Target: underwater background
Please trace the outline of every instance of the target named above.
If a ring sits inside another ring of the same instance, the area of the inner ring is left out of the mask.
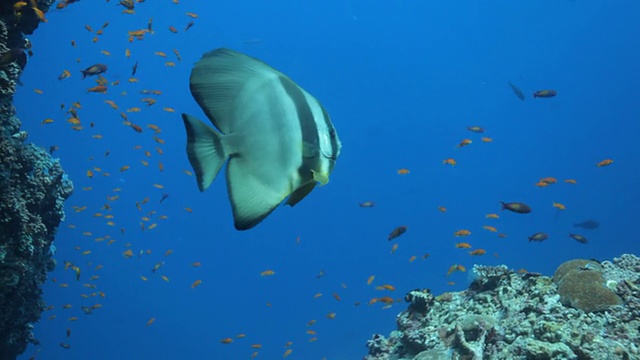
[[[136,3],[134,14],[125,14],[116,1],[81,1],[46,13],[47,20],[30,38],[33,48],[14,102],[30,141],[53,151],[75,186],[55,241],[57,266],[42,289],[48,309],[34,328],[40,346],[31,346],[20,359],[100,359],[247,359],[257,350],[259,359],[281,358],[288,348],[292,359],[358,359],[366,354],[365,342],[374,334],[395,330],[395,315],[406,307],[405,302],[368,304],[372,298],[390,296],[401,301],[407,291],[428,287],[434,294],[465,289],[470,281],[467,271],[448,272],[452,265],[495,264],[550,275],[561,262],[577,257],[602,260],[640,251],[637,235],[640,169],[637,135],[640,131],[640,49],[637,1],[435,2],[402,1],[268,2],[148,1]],[[324,104],[342,140],[342,152],[330,180],[294,208],[281,206],[256,228],[242,233],[234,229],[224,181],[219,178],[208,191],[200,194],[185,152],[185,132],[179,113],[205,118],[188,90],[189,72],[203,53],[219,47],[231,48],[262,60],[291,77]],[[96,63],[108,64],[106,94],[86,92],[96,84],[94,76],[83,79],[80,71]],[[500,201],[527,203],[533,210],[529,215],[502,211]],[[153,32],[129,42],[128,31],[144,29],[152,18]],[[76,131],[67,120],[75,101],[82,129]],[[533,99],[533,92],[545,89],[557,90],[557,97]],[[406,233],[390,242],[387,237],[397,226],[407,226]],[[544,242],[529,242],[528,237],[540,231],[550,235]],[[588,219],[600,223],[594,230],[573,226]],[[542,187],[535,184],[545,177],[556,177],[557,183]],[[122,114],[143,129],[139,133],[123,123]],[[515,95],[509,81],[525,93],[524,102]],[[569,237],[572,232],[588,238],[586,245]],[[81,269],[80,281],[72,269],[64,267],[66,261]],[[467,130],[468,126],[482,126],[482,135]],[[470,236],[456,238],[455,231],[470,230]],[[485,255],[470,256],[473,249],[486,249]],[[143,90],[161,90],[161,95],[141,94]],[[606,158],[614,161],[608,166],[595,166]],[[396,290],[375,290],[386,283]],[[358,206],[367,200],[376,203],[373,207]],[[455,248],[463,240],[473,248]],[[136,82],[129,82],[137,62]],[[86,315],[81,306],[96,308]],[[142,98],[157,100],[149,107]],[[58,80],[65,69],[72,75]],[[457,165],[442,164],[451,157]],[[107,21],[101,36],[95,33]],[[459,148],[462,139],[473,141]]]

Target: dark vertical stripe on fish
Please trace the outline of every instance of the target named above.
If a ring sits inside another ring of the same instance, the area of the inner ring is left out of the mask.
[[[284,89],[294,103],[299,121],[304,148],[302,156],[302,163],[299,169],[303,184],[311,175],[311,170],[318,169],[320,164],[318,151],[320,146],[319,141],[318,129],[311,109],[307,101],[307,98],[298,86],[289,79],[281,76],[280,81]],[[314,148],[315,152],[312,156],[303,153],[310,148]]]

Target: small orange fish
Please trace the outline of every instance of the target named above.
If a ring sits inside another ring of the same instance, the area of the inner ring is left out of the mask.
[[[401,175],[405,175],[410,173],[410,171],[409,170],[405,168],[400,168],[402,169],[397,170],[397,174]]]
[[[566,183],[573,184],[577,184],[577,181],[573,179],[567,179],[563,181]]]
[[[233,342],[233,339],[229,337],[225,338],[224,338],[219,341],[223,344],[229,344]]]
[[[107,90],[107,87],[103,85],[97,85],[99,86],[92,87],[87,89],[87,92],[90,93],[101,93],[106,94]]]
[[[488,143],[493,141],[493,139],[488,137],[483,137],[482,136],[481,141],[484,142]]]
[[[552,205],[553,207],[558,209],[561,210],[566,210],[566,206],[560,203],[553,202]]]
[[[611,165],[614,161],[615,160],[609,159],[605,159],[596,164],[597,167],[602,167]]]
[[[395,252],[398,248],[398,243],[396,243],[392,246],[391,253],[391,254],[395,253]]]
[[[489,218],[498,219],[499,217],[499,215],[494,213],[489,213],[491,214],[488,214],[484,217]]]
[[[372,274],[367,280],[367,285],[371,285],[375,278],[374,274],[373,276]]]
[[[455,160],[452,158],[448,158],[444,160],[443,159],[443,164],[447,164],[453,166],[455,166],[457,164],[456,160]]]
[[[497,232],[497,229],[494,227],[493,226],[489,226],[485,225],[484,227],[483,225],[483,228],[489,231],[493,232]]]
[[[553,177],[546,177],[541,179],[538,181],[543,182],[549,184],[553,184],[557,183],[557,179]]]
[[[331,319],[335,319],[336,315],[336,313],[335,312],[331,312],[327,314],[326,317],[326,318]]]
[[[200,285],[202,281],[200,280],[196,280],[196,282],[195,280],[191,286],[191,288],[194,288]]]
[[[284,352],[283,357],[285,358],[289,356],[292,352],[294,350],[290,349],[288,349]]]
[[[456,248],[460,248],[467,249],[472,247],[469,243],[464,242],[455,244],[455,245]]]
[[[146,324],[146,327],[148,327],[155,322],[156,318],[155,320],[155,317],[153,317],[149,319]]]
[[[201,263],[199,262],[193,262],[192,265],[194,267],[200,267],[201,265]]]
[[[454,236],[458,237],[467,236],[468,236],[472,233],[468,230],[462,229],[463,230],[459,230],[454,233]]]
[[[260,273],[260,276],[271,276],[275,275],[275,272],[272,270],[265,270]]]
[[[464,139],[456,146],[459,148],[469,145],[472,143],[472,140],[468,139]]]
[[[475,249],[477,250],[470,251],[469,254],[475,256],[479,255],[483,255],[486,254],[486,250],[482,249]]]

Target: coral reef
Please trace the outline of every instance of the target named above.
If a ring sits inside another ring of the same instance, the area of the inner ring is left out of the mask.
[[[601,311],[613,306],[621,304],[621,300],[612,290],[608,288],[602,273],[603,267],[595,261],[589,260],[576,259],[566,262],[559,266],[555,273],[553,278],[558,287],[558,293],[563,304],[577,308],[587,312]]]
[[[20,129],[21,123],[15,116],[15,109],[12,103],[21,72],[27,61],[27,54],[31,52],[29,43],[23,34],[31,34],[43,20],[44,13],[54,1],[44,0],[28,2],[3,1],[0,7],[0,309],[0,360],[14,359],[25,350],[29,342],[37,342],[33,337],[31,324],[39,319],[44,306],[41,296],[41,286],[46,279],[46,274],[56,266],[52,257],[54,233],[64,216],[63,208],[64,200],[71,194],[73,187],[57,160],[52,159],[46,151],[31,144],[25,144],[28,134]]]
[[[537,360],[556,359],[592,360],[607,359],[640,359],[640,258],[628,253],[612,261],[572,260],[559,266],[553,278],[534,273],[517,274],[504,266],[473,266],[474,280],[466,291],[445,293],[435,297],[427,290],[413,290],[404,298],[410,305],[396,317],[397,329],[387,337],[377,333],[367,342],[368,354],[365,360],[388,360],[413,359],[426,360],[533,359]],[[570,300],[564,299],[559,289],[571,283]]]

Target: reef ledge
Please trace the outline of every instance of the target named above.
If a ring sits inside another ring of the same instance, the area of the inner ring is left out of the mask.
[[[368,351],[365,360],[437,360],[524,359],[529,360],[564,359],[587,360],[616,359],[640,359],[640,258],[630,254],[624,254],[612,261],[572,260],[560,265],[553,278],[536,273],[519,274],[503,266],[473,266],[474,279],[466,291],[450,292],[435,296],[425,289],[417,289],[407,293],[408,308],[397,316],[397,329],[387,337],[376,333],[367,343]]]

